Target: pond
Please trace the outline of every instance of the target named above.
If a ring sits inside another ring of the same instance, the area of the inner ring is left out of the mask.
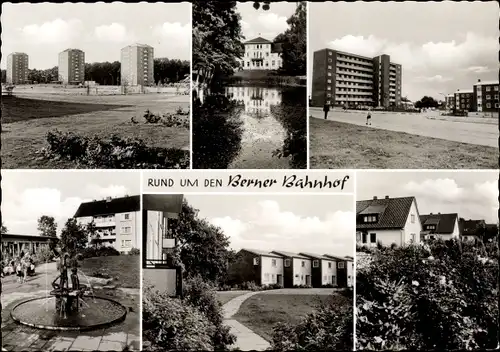
[[[230,86],[225,88],[218,94],[213,94],[205,99],[203,105],[193,109],[193,168],[262,169],[297,169],[306,168],[307,160],[307,135],[306,89],[302,87],[284,88],[266,88],[255,86]]]

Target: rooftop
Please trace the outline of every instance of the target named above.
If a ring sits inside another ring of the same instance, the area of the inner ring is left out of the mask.
[[[304,259],[309,259],[309,258],[302,255],[298,253],[294,253],[285,251],[280,251],[280,250],[278,251],[272,251],[271,253],[277,254],[282,256],[285,257],[297,258]]]
[[[259,36],[259,37],[249,40],[243,43],[246,44],[272,44],[272,42],[266,39]]]
[[[409,213],[412,203],[416,202],[415,197],[405,197],[391,198],[387,197],[380,199],[376,197],[370,200],[356,201],[356,214],[357,216],[356,229],[400,229],[404,227],[408,218]],[[363,215],[368,215],[368,212],[378,215],[378,221],[375,223],[364,223],[360,221]]]
[[[277,258],[281,258],[282,256],[266,251],[255,249],[243,248],[240,250],[243,250],[251,253],[256,255],[263,256],[273,257]]]
[[[421,215],[420,219],[422,226],[429,225],[436,225],[436,229],[434,232],[438,234],[449,234],[453,233],[455,229],[455,225],[458,219],[458,213],[440,214],[441,213],[436,214],[432,214]]]
[[[474,86],[479,85],[499,85],[499,80],[492,80],[488,81],[478,81],[478,82],[474,84]]]
[[[135,212],[140,210],[140,196],[139,195],[135,196],[129,196],[117,198],[109,198],[102,200],[97,201],[97,200],[80,204],[74,216],[75,218],[82,217],[90,217],[100,215],[105,215],[129,212]]]
[[[315,254],[313,253],[301,252],[300,254],[307,257],[315,259],[320,259],[327,260],[332,259],[327,257],[326,257],[322,255]]]
[[[473,93],[473,90],[469,89],[459,89],[455,92],[458,93]]]
[[[2,240],[16,240],[14,239],[33,241],[46,241],[53,237],[48,236],[32,235],[12,234],[2,234],[1,237]]]

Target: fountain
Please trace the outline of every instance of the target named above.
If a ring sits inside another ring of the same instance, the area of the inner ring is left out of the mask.
[[[101,328],[123,321],[127,313],[126,308],[112,299],[95,296],[89,281],[88,286],[80,284],[77,267],[78,263],[77,258],[67,253],[60,256],[59,271],[60,273],[52,283],[52,289],[48,296],[33,298],[19,303],[12,309],[11,314],[12,319],[21,324],[41,329],[58,330],[75,330],[80,331]],[[67,276],[70,269],[71,274]]]

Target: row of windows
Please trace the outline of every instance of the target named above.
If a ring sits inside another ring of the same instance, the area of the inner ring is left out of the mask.
[[[286,267],[290,267],[291,263],[291,259],[285,259],[284,262],[284,266]],[[313,267],[318,269],[319,265],[319,260],[313,260]],[[277,260],[272,258],[271,263],[272,267],[276,267],[277,265]],[[259,258],[255,257],[253,261],[254,261],[254,265],[258,265],[259,263]],[[344,262],[338,262],[338,267],[342,269],[344,268]],[[305,267],[305,261],[301,261],[301,267]],[[332,262],[328,262],[328,268],[332,268]]]
[[[486,86],[485,89],[487,92],[491,91],[491,86]],[[494,86],[494,91],[499,91],[499,86]],[[477,91],[480,92],[480,90]]]

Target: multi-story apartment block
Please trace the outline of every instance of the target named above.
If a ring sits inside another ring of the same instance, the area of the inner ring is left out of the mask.
[[[154,48],[148,45],[135,43],[137,44],[130,45],[121,49],[121,86],[150,86],[154,85]]]
[[[453,110],[455,107],[455,95],[453,94],[447,94],[445,98],[445,106],[446,110]]]
[[[261,37],[257,37],[244,43],[245,52],[244,57],[240,59],[240,67],[245,70],[278,70],[282,65],[282,59],[280,55],[281,51],[281,46]]]
[[[499,107],[499,81],[488,81],[482,82],[479,80],[473,87],[473,99],[476,112],[498,112]]]
[[[313,62],[312,92],[311,101],[312,106],[321,106],[325,105],[349,107],[362,106],[375,106],[380,107],[401,106],[402,71],[401,65],[390,61],[390,56],[385,54],[372,58],[357,55],[329,49],[322,49],[314,53]]]
[[[476,111],[476,109],[474,105],[474,91],[472,90],[465,89],[461,90],[459,89],[454,93],[455,99],[454,97],[455,105],[454,111],[464,112],[465,111]]]
[[[87,224],[94,221],[97,231],[96,235],[93,239],[90,234],[88,241],[89,247],[96,239],[101,245],[108,246],[112,246],[121,253],[127,253],[133,248],[139,248],[140,215],[140,200],[139,196],[125,196],[127,197],[115,198],[109,197],[103,200],[82,203],[79,207],[74,216],[80,224]]]
[[[9,84],[23,84],[27,83],[28,79],[29,61],[27,54],[18,52],[15,52],[8,55],[7,59],[6,82]]]
[[[85,54],[82,50],[78,49],[67,49],[60,53],[59,52],[58,71],[59,80],[64,84],[83,84],[85,80]]]

